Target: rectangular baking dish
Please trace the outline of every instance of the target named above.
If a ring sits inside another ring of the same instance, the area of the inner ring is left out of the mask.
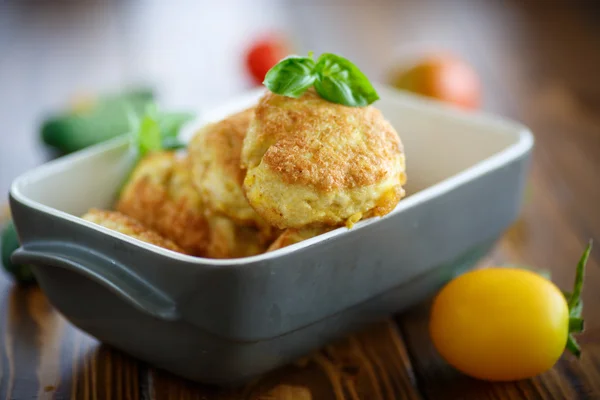
[[[373,320],[404,309],[429,296],[451,277],[473,266],[518,216],[533,138],[527,127],[490,116],[460,112],[386,87],[377,88],[382,99],[376,103],[401,136],[407,156],[408,194],[388,216],[359,222],[350,230],[342,228],[271,253],[235,260],[215,260],[192,257],[165,250],[79,219],[90,207],[111,208],[120,185],[133,160],[123,137],[40,166],[15,180],[10,193],[11,208],[22,246],[13,256],[15,262],[32,264],[36,278],[54,306],[72,323],[100,340],[161,368],[193,380],[220,385],[236,385],[305,354]],[[199,125],[252,105],[263,92],[258,89],[202,116]]]

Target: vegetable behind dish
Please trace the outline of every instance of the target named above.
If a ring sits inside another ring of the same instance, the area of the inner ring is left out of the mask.
[[[97,97],[84,97],[75,102],[69,109],[48,117],[41,126],[41,139],[46,144],[65,154],[71,153],[127,133],[130,128],[128,113],[142,113],[146,107],[154,101],[154,93],[149,87],[131,90],[116,94],[110,94]]]

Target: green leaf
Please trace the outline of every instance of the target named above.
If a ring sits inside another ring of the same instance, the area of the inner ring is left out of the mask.
[[[263,83],[271,92],[288,97],[298,98],[315,83],[316,76],[314,72],[315,64],[314,60],[310,57],[291,56],[282,60],[270,69],[267,73]]]
[[[580,358],[581,354],[581,349],[574,337],[570,334],[569,334],[566,346],[566,349],[574,355],[575,357]]]
[[[159,151],[162,149],[162,141],[160,127],[157,121],[151,116],[148,114],[141,119],[137,134],[137,141],[139,157],[143,157],[150,152]]]
[[[176,137],[163,137],[161,145],[164,150],[176,150],[181,149],[186,147],[186,144],[182,142]]]
[[[349,106],[356,106],[360,107],[369,105],[380,98],[376,91],[367,78],[352,62],[340,56],[330,53],[324,53],[319,57],[315,69],[317,77],[314,83],[316,91],[320,96],[328,101]]]
[[[190,113],[182,112],[170,113],[162,112],[157,116],[161,134],[162,138],[170,138],[177,137],[182,127],[193,119],[194,115]]]
[[[572,333],[579,333],[583,331],[584,329],[584,320],[580,317],[570,317],[569,320],[569,332]]]
[[[193,114],[182,112],[159,112],[155,105],[151,105],[146,108],[145,114],[140,117],[132,110],[128,110],[128,118],[130,123],[132,146],[136,149],[139,159],[150,153],[156,151],[177,149],[186,147],[177,137],[181,129],[185,124],[193,119]]]
[[[580,301],[575,304],[569,311],[569,316],[572,317],[581,317],[583,308],[583,302],[580,298]],[[567,302],[567,304],[569,303],[572,296],[572,293],[563,290],[563,294]]]
[[[580,299],[573,307],[569,309],[569,316],[572,317],[581,317],[583,309],[583,301]]]
[[[330,53],[325,53],[320,56],[316,64],[312,58],[312,52],[309,52],[309,57],[291,56],[282,60],[269,70],[263,83],[271,92],[289,97],[298,98],[313,85],[320,97],[328,101],[349,106],[362,107],[370,104],[379,99],[378,94],[365,75],[350,61],[340,56]]]
[[[579,317],[582,315],[583,307],[583,301],[580,300],[580,301],[575,304],[572,309],[568,310],[570,311],[570,316],[573,317]]]
[[[152,104],[146,107],[145,113],[141,116],[131,108],[126,108],[127,117],[129,122],[130,130],[130,146],[135,152],[137,158],[135,164],[145,156],[152,152],[185,148],[185,144],[180,141],[177,137],[183,125],[192,120],[193,114],[182,112],[166,112],[158,111],[156,105]],[[121,193],[124,188],[127,184],[136,165],[134,165],[119,189],[117,193]]]
[[[569,311],[575,310],[582,300],[580,299],[583,286],[585,267],[591,251],[592,247],[592,240],[590,240],[579,261],[577,266],[574,287],[572,294],[568,300]]]
[[[566,349],[578,358],[581,356],[581,350],[572,333],[578,333],[584,331],[584,322],[581,316],[583,307],[583,303],[581,299],[581,295],[583,287],[585,268],[588,259],[592,248],[592,240],[590,240],[579,261],[576,270],[576,274],[573,291],[571,292],[563,292],[569,308],[569,334],[566,346]]]

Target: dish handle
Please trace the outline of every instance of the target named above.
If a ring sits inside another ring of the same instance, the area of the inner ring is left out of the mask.
[[[19,248],[12,255],[12,260],[19,264],[32,264],[38,266],[47,266],[58,267],[75,272],[111,290],[131,305],[144,312],[154,317],[166,320],[176,320],[180,318],[180,314],[175,302],[166,294],[124,266],[97,253],[71,244],[52,242],[54,243],[32,243]]]

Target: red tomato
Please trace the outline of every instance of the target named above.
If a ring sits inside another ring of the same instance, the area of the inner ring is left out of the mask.
[[[439,100],[466,109],[475,109],[480,106],[481,86],[478,75],[470,65],[458,57],[447,53],[441,53],[425,57],[410,67],[396,72],[393,83],[396,87]]]
[[[254,82],[258,85],[262,84],[266,74],[274,65],[289,54],[289,48],[286,42],[279,38],[273,37],[269,37],[253,44],[246,55],[246,65],[251,76]]]

